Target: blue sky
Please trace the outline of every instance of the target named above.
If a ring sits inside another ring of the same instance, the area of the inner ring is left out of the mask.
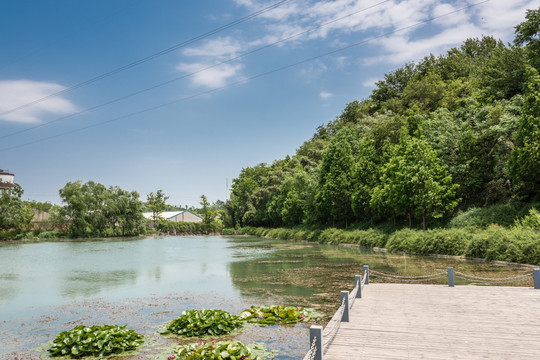
[[[444,1],[436,0],[345,0],[323,1],[301,0],[221,0],[189,1],[167,0],[102,0],[84,1],[62,0],[2,1],[0,12],[0,167],[15,173],[15,179],[25,190],[24,199],[61,203],[57,191],[70,181],[90,180],[139,192],[144,200],[149,192],[163,189],[171,204],[198,206],[200,195],[205,194],[211,202],[226,198],[226,178],[231,184],[242,168],[283,158],[311,137],[318,126],[334,119],[349,102],[368,97],[376,81],[389,71],[430,54],[441,54],[470,37],[491,35],[511,43],[515,24],[524,20],[525,10],[538,7],[537,0]],[[257,12],[261,13],[248,19],[243,18]]]

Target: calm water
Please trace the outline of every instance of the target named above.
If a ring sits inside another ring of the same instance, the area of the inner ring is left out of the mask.
[[[118,241],[109,240],[74,242],[14,243],[0,245],[0,359],[26,359],[39,358],[37,346],[53,339],[57,333],[83,323],[88,325],[108,323],[125,324],[150,338],[140,357],[165,352],[176,340],[165,340],[156,335],[159,326],[179,316],[183,310],[199,308],[217,308],[236,313],[251,305],[266,305],[279,303],[314,307],[329,315],[338,307],[339,290],[351,290],[355,274],[361,273],[361,264],[368,264],[375,270],[405,274],[429,274],[454,266],[456,270],[483,276],[506,277],[521,274],[529,269],[449,259],[403,256],[350,248],[303,243],[295,243],[248,237],[208,237],[168,237]],[[308,349],[308,330],[305,326],[285,327],[249,328],[237,338],[245,342],[264,341],[268,347],[279,351],[278,359],[299,359]]]

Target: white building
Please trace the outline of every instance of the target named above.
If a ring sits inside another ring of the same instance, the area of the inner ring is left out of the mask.
[[[201,222],[204,220],[199,215],[195,214],[188,210],[184,210],[180,211],[173,211],[163,212],[159,214],[159,217],[169,221],[178,222]],[[142,215],[148,219],[153,220],[153,212],[147,212]]]
[[[14,186],[14,174],[8,172],[1,169],[0,170],[0,188],[10,188]]]

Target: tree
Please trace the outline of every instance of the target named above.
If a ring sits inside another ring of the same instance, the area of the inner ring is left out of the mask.
[[[135,191],[127,191],[117,187],[110,187],[108,191],[111,195],[108,200],[107,206],[109,219],[109,223],[115,230],[119,229],[119,235],[123,236],[140,234],[144,228],[143,205],[142,201],[139,200],[139,193]]]
[[[1,189],[0,192],[0,230],[7,230],[26,231],[30,229],[34,215],[33,211],[29,205],[24,203],[21,199],[24,192],[23,188],[19,184],[14,184],[13,188]]]
[[[158,221],[160,213],[166,209],[166,201],[170,197],[165,195],[160,188],[155,194],[152,192],[147,195],[147,202],[146,204],[152,213],[153,226],[156,228],[156,224]]]
[[[389,206],[394,212],[407,214],[409,219],[409,226],[412,227],[412,216],[421,216],[423,229],[426,230],[426,221],[428,217],[440,217],[447,211],[453,210],[459,201],[454,197],[458,184],[452,184],[452,178],[447,172],[446,167],[441,162],[436,153],[425,140],[407,136],[403,133],[402,140],[392,150],[392,155],[390,159],[382,169],[380,185],[375,188],[372,203],[373,207]]]
[[[354,212],[357,217],[368,216],[373,225],[373,218],[374,212],[370,204],[373,193],[373,190],[377,185],[379,181],[379,170],[378,157],[375,150],[374,141],[370,139],[365,139],[361,144],[361,148],[359,154],[358,153],[354,172],[352,200],[352,207]]]
[[[540,8],[534,10],[530,9],[526,11],[526,20],[515,27],[515,43],[520,46],[525,45],[531,65],[540,71]]]
[[[211,225],[215,218],[215,213],[210,208],[210,204],[207,199],[205,195],[201,195],[200,199],[201,199],[200,203],[201,207],[201,211],[203,219],[203,224],[207,225]]]
[[[527,196],[536,196],[540,189],[540,76],[537,70],[528,66],[526,71],[528,83],[525,91],[523,108],[518,130],[515,137],[515,147],[510,156],[509,164],[509,168],[514,184],[519,188],[521,193]]]
[[[319,173],[319,181],[318,188],[315,198],[315,205],[318,210],[320,218],[326,221],[331,220],[334,227],[338,221],[343,221],[346,227],[352,216],[351,199],[352,187],[351,180],[353,175],[354,163],[354,159],[352,154],[351,143],[353,136],[351,130],[344,128],[337,133],[332,139],[324,151]]]

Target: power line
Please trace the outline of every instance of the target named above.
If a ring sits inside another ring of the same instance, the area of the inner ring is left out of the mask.
[[[165,103],[107,120],[54,135],[38,139],[22,144],[0,149],[0,152],[11,150],[56,138],[114,122],[127,118],[139,115],[185,101],[213,93],[228,88],[246,83],[259,78],[292,68],[302,64],[344,51],[367,43],[386,36],[432,22],[432,21],[443,18],[473,7],[489,2],[491,0],[484,0],[477,3],[471,4],[444,14],[404,27],[400,28],[375,36],[368,38],[356,43],[328,52],[301,60],[297,62],[287,65],[240,80],[222,86]]]
[[[189,77],[222,65],[231,62],[279,44],[301,36],[322,28],[329,25],[379,6],[393,0],[385,0],[373,5],[332,20],[309,29],[281,39],[277,41],[260,47],[231,58],[178,77],[155,85],[129,94],[89,108],[40,124],[23,129],[1,136],[0,139],[2,139],[26,132],[38,128],[82,114],[126,99],[143,93],[172,83]]]
[[[222,26],[168,48],[155,53],[148,56],[125,65],[87,80],[71,86],[67,88],[44,97],[27,103],[6,111],[0,113],[0,117],[39,103],[51,98],[67,93],[98,81],[105,78],[126,70],[159,57],[203,39],[244,22],[270,11],[284,4],[294,0],[281,0],[281,1]]]

